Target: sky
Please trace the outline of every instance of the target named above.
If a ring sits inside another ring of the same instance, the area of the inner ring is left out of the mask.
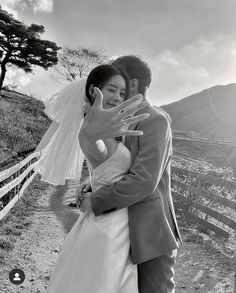
[[[61,47],[66,45],[98,48],[103,50],[107,56],[119,56],[129,54],[142,56],[148,63],[152,71],[152,82],[147,95],[148,100],[153,104],[158,105],[168,104],[210,87],[221,84],[236,83],[236,0],[112,0],[1,0],[1,7],[28,25],[33,23],[45,26],[45,32],[41,37],[55,42]],[[34,74],[26,74],[19,70],[9,70],[7,76],[6,83],[17,83],[21,92],[27,93],[42,100],[46,99],[63,87],[63,84],[57,82],[53,76],[53,71],[35,68]]]

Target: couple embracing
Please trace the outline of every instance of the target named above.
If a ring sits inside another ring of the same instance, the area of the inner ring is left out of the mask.
[[[82,212],[66,238],[58,257],[46,293],[174,293],[174,267],[177,249],[181,240],[172,202],[170,180],[170,161],[172,153],[172,137],[169,117],[164,111],[149,104],[146,99],[146,91],[151,81],[151,71],[147,64],[139,57],[131,55],[117,58],[111,64],[101,65],[93,69],[85,80],[80,80],[71,84],[59,93],[53,101],[46,106],[46,112],[53,120],[52,125],[45,135],[39,148],[42,154],[39,164],[39,172],[44,180],[54,184],[62,184],[66,179],[79,180],[84,156],[90,171],[90,182],[81,184],[77,190],[76,201]]]

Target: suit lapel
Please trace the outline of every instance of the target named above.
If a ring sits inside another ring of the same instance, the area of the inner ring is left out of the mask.
[[[131,149],[131,142],[132,136],[127,136],[129,135],[125,136],[125,145],[130,151]],[[131,124],[128,129],[129,130],[134,130],[138,124],[138,121],[137,123]]]
[[[133,137],[134,136],[125,136],[125,145],[130,151],[131,149],[131,141]],[[146,113],[148,112],[147,110],[150,105],[150,104],[148,105],[144,108],[135,113],[135,117],[136,116],[140,114]],[[129,130],[135,130],[137,127],[139,123],[138,121],[137,123],[131,124],[128,129]]]

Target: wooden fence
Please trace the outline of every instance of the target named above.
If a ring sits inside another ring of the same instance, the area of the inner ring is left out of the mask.
[[[190,171],[182,168],[172,167],[172,193],[176,209],[177,208],[182,209],[187,219],[189,219],[198,223],[204,227],[214,232],[218,235],[228,238],[231,233],[235,233],[236,227],[236,182],[231,181],[219,178],[220,177],[206,175]]]
[[[207,229],[213,231],[217,234],[228,238],[230,234],[235,232],[236,228],[236,182],[231,181],[219,178],[220,177],[206,175],[190,171],[182,168],[172,167],[172,191],[175,207],[183,210],[187,218],[200,224]],[[37,152],[30,155],[24,160],[4,171],[0,172],[0,202],[2,206],[0,204],[0,220],[5,217],[10,210],[21,197],[24,191],[36,174],[34,170],[38,162],[37,162],[40,152]]]
[[[6,170],[0,172],[0,220],[3,219],[15,204],[21,197],[24,191],[29,184],[33,179],[36,174],[34,169],[37,165],[37,160],[41,152],[35,152],[30,155],[22,161],[13,166]]]

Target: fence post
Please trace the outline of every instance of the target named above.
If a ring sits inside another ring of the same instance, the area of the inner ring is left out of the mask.
[[[17,174],[16,178],[18,178],[20,175],[20,163],[18,163],[18,169],[16,173]],[[16,187],[17,189],[18,201],[19,199],[19,184],[21,183],[18,183]]]

